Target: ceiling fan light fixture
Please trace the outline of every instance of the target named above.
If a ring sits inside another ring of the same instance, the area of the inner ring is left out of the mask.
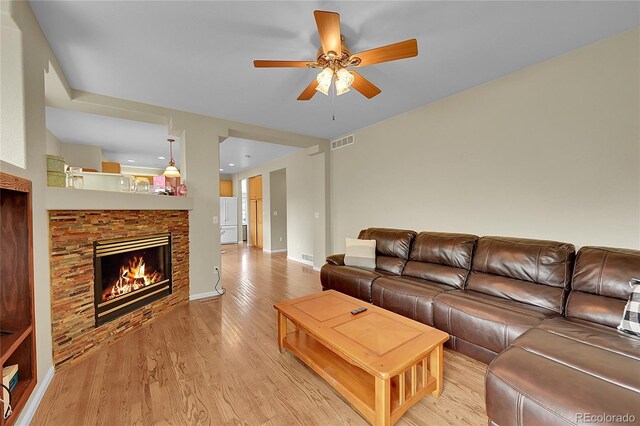
[[[347,86],[339,84],[336,80],[336,95],[339,96],[350,91],[350,88]]]
[[[333,70],[328,67],[322,70],[318,75],[316,79],[318,83],[316,90],[328,96],[329,89],[331,85],[333,78]]]
[[[346,93],[350,91],[350,87],[353,83],[355,77],[345,69],[341,67],[336,73],[336,82],[335,80],[336,95],[340,95]]]

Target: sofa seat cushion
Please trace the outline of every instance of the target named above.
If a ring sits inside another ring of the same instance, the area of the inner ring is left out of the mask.
[[[434,319],[436,327],[448,333],[494,352],[498,353],[505,349],[519,336],[545,319],[558,316],[557,312],[519,302],[468,290],[462,291],[458,290],[437,294],[434,305]]]
[[[617,353],[622,356],[628,357],[640,363],[640,338],[625,333],[613,328],[588,321],[559,317],[552,319],[543,321],[537,328],[550,333],[549,340],[555,336],[566,339],[561,342],[569,343],[573,341],[599,349]],[[638,364],[638,373],[637,377],[640,382],[640,364]],[[524,340],[519,344],[524,345],[527,340]]]
[[[454,287],[417,278],[388,276],[379,278],[375,280],[372,287],[372,303],[376,305],[404,316],[431,326],[433,326],[433,300],[436,295],[444,291],[453,290]]]
[[[638,367],[640,360],[640,341],[607,327],[558,318],[545,321],[538,327],[530,330],[517,339],[510,348],[499,355],[489,366],[486,381],[486,396],[487,414],[492,421],[498,424],[565,424],[588,423],[584,413],[613,416],[620,415],[634,416],[640,420],[640,371]],[[607,423],[618,423],[611,418]]]
[[[360,299],[370,303],[371,301],[371,287],[373,282],[379,277],[389,275],[387,272],[379,270],[368,270],[347,266],[339,266],[328,263],[321,268],[321,282],[324,290],[332,289]]]

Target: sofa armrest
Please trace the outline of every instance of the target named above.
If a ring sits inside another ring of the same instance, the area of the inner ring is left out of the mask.
[[[328,256],[326,259],[327,263],[338,266],[344,266],[344,260],[345,254],[333,254],[335,255]]]

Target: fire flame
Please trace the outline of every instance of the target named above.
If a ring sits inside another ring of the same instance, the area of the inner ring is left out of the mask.
[[[144,258],[135,256],[128,261],[128,265],[121,266],[118,280],[110,289],[106,290],[102,300],[108,300],[126,294],[157,282],[162,279],[162,274],[158,272],[145,273],[145,267]]]

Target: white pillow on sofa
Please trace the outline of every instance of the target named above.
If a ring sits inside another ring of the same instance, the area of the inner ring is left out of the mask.
[[[376,265],[375,253],[376,247],[376,240],[366,240],[346,238],[344,263],[345,265],[368,269],[375,269]]]

